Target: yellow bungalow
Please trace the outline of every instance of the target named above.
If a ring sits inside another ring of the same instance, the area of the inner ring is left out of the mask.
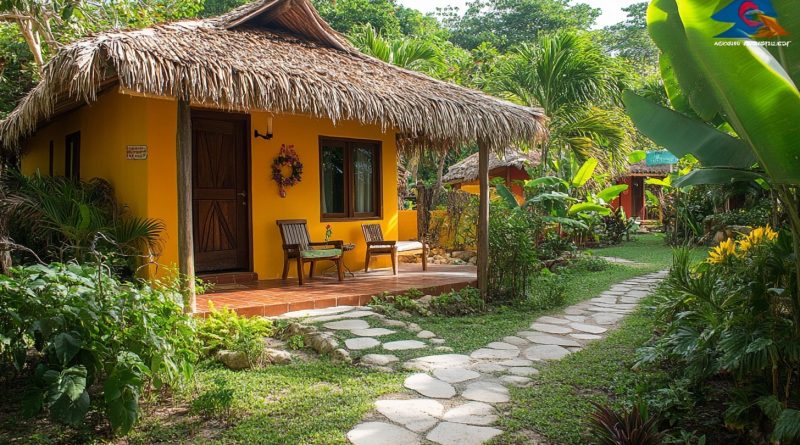
[[[350,268],[363,268],[362,222],[379,223],[387,239],[398,238],[397,152],[412,147],[428,149],[478,141],[484,160],[491,149],[542,135],[543,113],[393,66],[361,54],[323,20],[307,0],[258,0],[217,18],[166,23],[145,29],[107,32],[85,38],[61,48],[44,70],[43,79],[0,125],[0,142],[5,150],[20,150],[23,172],[85,178],[100,177],[107,179],[133,214],[161,219],[166,226],[160,264],[177,263],[187,275],[230,271],[251,272],[264,279],[282,276],[283,254],[277,219],[306,219],[313,239],[322,240],[329,224],[335,238],[355,243],[357,250],[344,256]],[[302,167],[298,182],[281,193],[271,168],[282,147],[293,148]]]

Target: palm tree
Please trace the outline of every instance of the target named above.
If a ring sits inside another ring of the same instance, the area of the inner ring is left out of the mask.
[[[371,24],[366,24],[354,28],[349,37],[352,43],[364,53],[383,61],[403,68],[420,71],[426,71],[441,64],[441,56],[431,42],[416,38],[404,37],[388,38],[377,32]]]
[[[624,162],[626,153],[630,150],[633,129],[628,120],[618,107],[621,87],[624,82],[616,65],[591,39],[588,34],[574,31],[561,31],[541,37],[535,44],[524,44],[517,48],[500,67],[496,76],[489,80],[488,89],[510,100],[529,106],[540,107],[550,118],[550,139],[542,147],[542,165],[547,167],[548,155],[554,152],[557,158],[571,154],[581,161],[589,157],[597,157],[607,169],[613,169]]]

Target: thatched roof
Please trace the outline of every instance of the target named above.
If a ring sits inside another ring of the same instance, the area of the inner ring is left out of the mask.
[[[653,165],[647,165],[645,161],[640,162],[629,165],[628,175],[633,176],[665,176],[671,173],[672,165],[667,164]]]
[[[499,155],[494,152],[490,153],[489,160],[489,171],[499,168],[508,167],[512,167],[524,171],[526,167],[531,166],[538,165],[540,161],[540,156],[539,152],[535,150],[531,150],[526,153],[514,147],[509,147],[505,149],[503,154]],[[479,157],[479,153],[475,153],[448,168],[448,172],[443,177],[443,182],[450,184],[459,183],[470,182],[478,179]]]
[[[397,131],[401,140],[416,145],[434,144],[442,146],[484,140],[496,147],[545,136],[544,117],[542,111],[513,104],[476,91],[433,79],[422,74],[396,67],[360,53],[322,19],[307,0],[259,0],[217,18],[169,23],[138,30],[107,32],[85,38],[61,48],[44,69],[43,79],[0,125],[0,144],[6,148],[15,147],[44,121],[84,103],[92,103],[103,89],[118,86],[125,92],[191,100],[193,104],[233,110],[259,110],[305,114],[335,120],[354,120]]]

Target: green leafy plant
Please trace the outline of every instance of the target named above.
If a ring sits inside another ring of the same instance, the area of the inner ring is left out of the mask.
[[[530,288],[525,300],[521,302],[525,307],[535,310],[544,310],[562,306],[566,298],[566,283],[564,278],[560,275],[552,272],[548,269],[542,269],[536,277],[531,281]]]
[[[209,314],[197,323],[197,337],[200,342],[201,351],[208,356],[212,356],[220,350],[226,350],[242,352],[246,354],[251,364],[257,364],[264,347],[264,338],[272,335],[275,331],[272,322],[264,318],[256,317],[246,317],[238,315],[235,311],[227,307],[218,309],[209,301]]]
[[[52,264],[15,268],[10,276],[0,275],[0,355],[4,364],[9,364],[28,377],[29,387],[23,403],[28,414],[34,415],[45,410],[57,421],[74,425],[83,423],[92,402],[101,406],[114,431],[125,435],[137,421],[139,413],[139,399],[145,387],[180,384],[192,375],[195,349],[193,325],[181,306],[182,297],[177,289],[156,282],[152,285],[118,281],[101,265]],[[35,351],[34,359],[28,360],[28,352]],[[98,392],[88,390],[96,384]],[[102,396],[93,400],[95,393]]]
[[[287,347],[292,350],[298,350],[302,349],[306,347],[304,336],[299,334],[290,336],[287,340]]]
[[[485,308],[485,301],[481,298],[479,290],[473,287],[466,287],[458,291],[453,291],[442,294],[433,298],[430,303],[430,308],[433,313],[438,315],[457,316],[478,313],[482,312]]]
[[[631,411],[617,412],[610,407],[593,403],[595,407],[595,412],[591,414],[589,422],[590,434],[596,445],[659,445],[663,443],[662,436],[656,429],[656,417],[647,418],[636,406]]]
[[[234,390],[229,387],[228,380],[221,377],[216,377],[213,382],[213,387],[205,391],[191,402],[190,411],[206,418],[223,417],[229,417],[234,398]]]
[[[64,261],[75,259],[80,262],[96,259],[96,252],[117,254],[112,256],[118,266],[120,262],[128,268],[126,275],[130,276],[138,266],[159,255],[162,247],[160,235],[164,228],[162,221],[129,215],[116,200],[112,186],[104,180],[95,178],[89,181],[78,181],[60,177],[43,176],[38,173],[27,177],[13,169],[4,173],[0,211],[10,223],[10,237],[36,251],[43,260]]]

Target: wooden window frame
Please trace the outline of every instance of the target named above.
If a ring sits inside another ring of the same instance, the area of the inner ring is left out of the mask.
[[[69,179],[80,180],[80,154],[81,136],[80,131],[72,133],[65,136],[65,165],[64,176]]]
[[[382,142],[375,140],[357,139],[323,136],[319,136],[320,208],[321,222],[344,221],[379,220],[383,219],[382,174]],[[344,190],[345,195],[344,212],[340,213],[325,213],[322,196],[324,192],[324,178],[323,151],[325,145],[335,145],[344,147],[344,175],[345,179]],[[360,213],[355,213],[355,177],[352,166],[353,153],[355,144],[367,144],[372,146],[374,154],[373,187],[373,204],[374,212]]]

